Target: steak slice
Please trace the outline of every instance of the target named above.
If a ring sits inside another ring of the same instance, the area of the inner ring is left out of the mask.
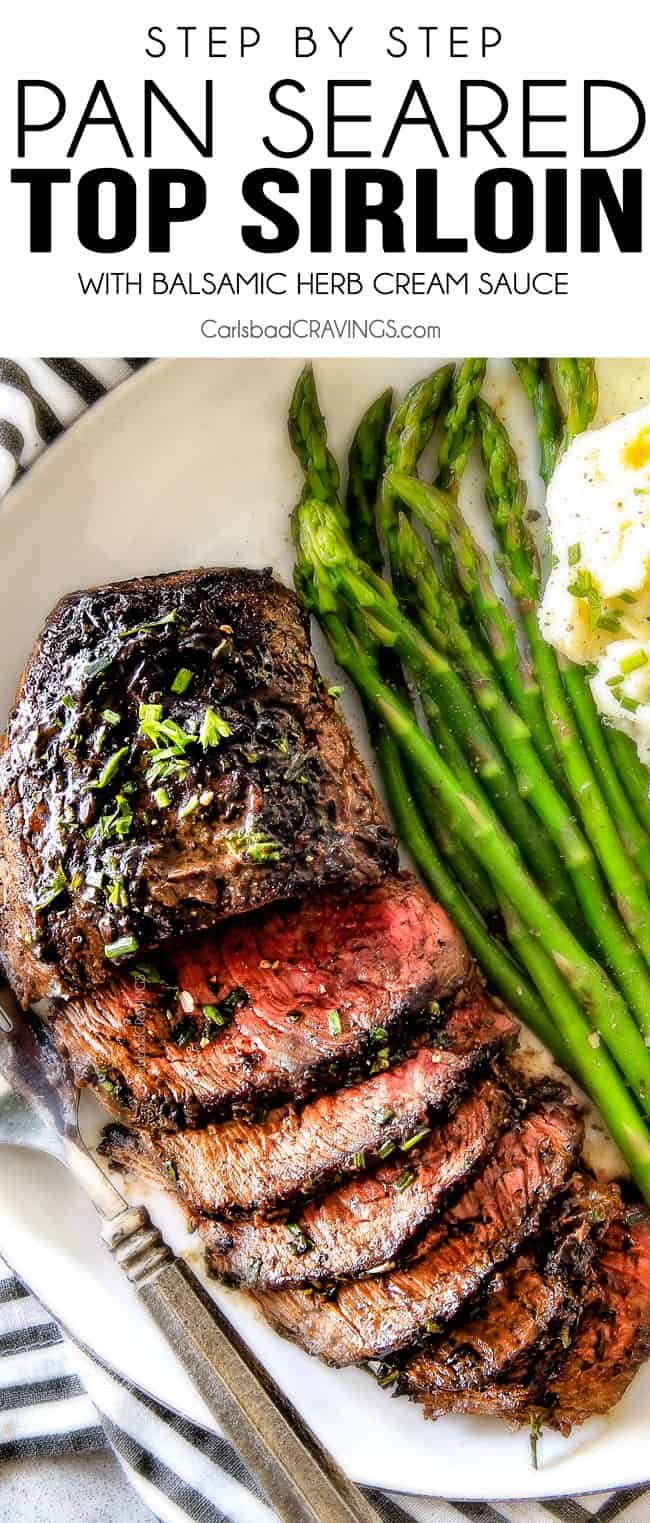
[[[593,1278],[593,1263],[601,1237],[621,1209],[620,1194],[615,1186],[599,1185],[587,1175],[576,1175],[561,1202],[555,1202],[534,1249],[526,1245],[489,1283],[481,1305],[468,1317],[461,1317],[444,1336],[420,1348],[393,1372],[399,1391],[423,1403],[427,1417],[450,1413],[485,1413],[512,1415],[516,1406],[530,1405],[532,1394],[544,1384],[554,1363],[563,1360]]]
[[[295,595],[266,572],[220,569],[181,572],[114,584],[66,596],[51,613],[25,670],[0,759],[0,955],[6,974],[22,1003],[102,984],[121,950],[139,952],[275,900],[311,895],[325,885],[360,890],[396,865],[395,848],[383,812],[345,724],[319,676],[309,648],[308,623]]]
[[[254,1292],[272,1325],[331,1364],[347,1365],[385,1356],[416,1341],[430,1322],[448,1321],[537,1226],[546,1205],[563,1188],[582,1141],[582,1126],[579,1116],[564,1097],[564,1091],[533,1093],[530,1109],[514,1127],[502,1136],[488,1165],[445,1215],[445,1221],[429,1226],[410,1263],[382,1275],[339,1287],[336,1299],[328,1300],[296,1290]]]
[[[51,1010],[55,1039],[67,1056],[78,1084],[94,1084],[110,1108],[138,1125],[170,1127],[194,1125],[236,1109],[250,1111],[261,1100],[288,1096],[298,1098],[334,1076],[368,1045],[374,1031],[390,1032],[429,1001],[453,995],[470,971],[469,952],[445,914],[409,874],[392,877],[352,898],[328,893],[297,908],[276,906],[259,915],[232,919],[216,930],[178,946],[139,973],[122,972],[87,998],[58,1002]]]
[[[108,1127],[100,1148],[104,1156],[133,1172],[175,1181],[186,1204],[199,1214],[222,1215],[268,1209],[353,1168],[355,1155],[362,1153],[369,1162],[379,1150],[406,1139],[427,1123],[430,1112],[451,1101],[469,1075],[498,1050],[516,1038],[517,1028],[513,1020],[478,992],[476,997],[458,1005],[444,1029],[445,1048],[423,1044],[412,1057],[364,1081],[320,1097],[300,1109],[293,1105],[272,1110],[260,1124],[239,1118],[203,1129],[159,1134],[130,1131],[118,1124]]]
[[[644,1209],[613,1223],[606,1234],[596,1261],[596,1286],[595,1293],[581,1320],[576,1337],[555,1378],[550,1380],[542,1394],[540,1418],[566,1435],[573,1425],[579,1424],[591,1417],[609,1412],[623,1396],[640,1366],[650,1355],[650,1214]]]
[[[506,1090],[488,1078],[460,1104],[454,1115],[412,1149],[305,1205],[288,1219],[272,1223],[256,1220],[227,1224],[204,1220],[201,1229],[208,1248],[208,1266],[221,1277],[232,1282],[278,1288],[362,1275],[380,1267],[396,1256],[416,1231],[437,1212],[444,1197],[471,1173],[491,1149],[513,1108]]]

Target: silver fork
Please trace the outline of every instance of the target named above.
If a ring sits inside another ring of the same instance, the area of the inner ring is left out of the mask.
[[[0,987],[0,1146],[22,1147],[52,1155],[68,1169],[96,1208],[102,1221],[100,1236],[139,1294],[156,1323],[187,1370],[214,1417],[260,1485],[283,1523],[379,1523],[378,1515],[355,1484],[349,1480],[219,1310],[190,1268],[173,1254],[144,1208],[130,1206],[84,1145],[78,1126],[76,1092],[62,1064],[56,1070],[56,1083],[50,1082],[36,1036],[8,988]]]

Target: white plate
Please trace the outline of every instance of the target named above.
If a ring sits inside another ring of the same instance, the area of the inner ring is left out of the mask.
[[[292,576],[287,516],[299,490],[299,473],[285,439],[285,411],[297,368],[293,361],[162,361],[142,372],[82,418],[15,489],[0,512],[0,651],[0,713],[8,709],[23,661],[51,605],[64,592],[121,577],[208,564],[271,565],[285,581]],[[329,1370],[272,1333],[243,1296],[219,1290],[216,1298],[327,1446],[355,1479],[396,1491],[478,1499],[546,1496],[632,1485],[649,1479],[647,1440],[650,1367],[645,1368],[613,1415],[576,1431],[569,1440],[544,1436],[538,1473],[531,1468],[528,1437],[491,1420],[448,1418],[431,1425],[406,1400],[390,1401],[363,1372]],[[209,1421],[201,1401],[131,1290],[97,1242],[97,1219],[55,1163],[5,1151],[0,1171],[0,1250],[52,1312],[82,1341],[129,1378],[198,1421]],[[334,448],[343,449],[362,409],[390,380],[403,389],[427,368],[420,362],[330,360],[318,365],[318,382]],[[186,1236],[181,1211],[158,1191],[146,1196],[158,1225],[198,1264],[197,1241]],[[512,417],[515,434],[530,463],[534,447],[523,412]],[[507,370],[495,366],[491,383],[502,400],[507,390]],[[346,712],[363,735],[354,704],[346,697]]]

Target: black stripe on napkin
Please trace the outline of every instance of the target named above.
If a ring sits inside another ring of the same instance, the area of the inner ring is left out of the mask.
[[[23,1460],[45,1457],[50,1459],[100,1450],[106,1450],[109,1446],[106,1436],[100,1425],[69,1433],[42,1435],[26,1438],[0,1442],[0,1461]]]
[[[87,405],[91,405],[102,398],[106,393],[107,389],[88,368],[76,359],[66,358],[47,358],[45,362],[53,372],[76,392]]]
[[[13,387],[26,397],[33,407],[38,431],[43,441],[47,444],[51,443],[63,432],[64,426],[38,390],[33,385],[27,372],[12,359],[3,359],[0,365],[0,381]]]
[[[51,1322],[13,1331],[0,1335],[0,1355],[10,1355],[27,1350],[53,1346],[63,1342],[60,1330],[56,1323]]]
[[[59,1401],[86,1394],[78,1377],[73,1374],[56,1377],[46,1380],[0,1388],[0,1411],[22,1408],[54,1401]]]
[[[0,1280],[0,1305],[12,1301],[27,1298],[30,1294],[29,1290],[15,1277]]]

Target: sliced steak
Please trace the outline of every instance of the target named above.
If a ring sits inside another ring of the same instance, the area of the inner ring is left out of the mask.
[[[366,1048],[374,1031],[401,1030],[402,1019],[458,989],[470,971],[469,952],[447,917],[410,874],[403,874],[351,898],[328,894],[297,907],[277,907],[260,914],[230,920],[217,930],[184,943],[138,973],[122,972],[90,996],[57,1003],[51,1010],[55,1039],[66,1054],[78,1083],[95,1085],[109,1107],[141,1126],[195,1125],[234,1109],[253,1109],[260,1100],[289,1096],[295,1099],[332,1080],[350,1060]]]
[[[475,997],[457,1006],[440,1035],[446,1047],[422,1045],[414,1055],[385,1072],[306,1104],[302,1109],[290,1105],[271,1111],[261,1123],[238,1119],[196,1130],[157,1135],[113,1125],[106,1130],[100,1151],[112,1161],[132,1171],[174,1181],[188,1206],[199,1214],[223,1215],[270,1208],[353,1168],[360,1152],[369,1163],[378,1152],[413,1135],[428,1122],[431,1112],[450,1102],[470,1075],[494,1053],[517,1038],[516,1023],[478,992]]]
[[[445,1214],[445,1220],[428,1228],[409,1264],[384,1274],[340,1287],[334,1300],[295,1290],[254,1292],[266,1315],[276,1328],[334,1365],[346,1365],[384,1356],[415,1342],[430,1322],[447,1322],[538,1225],[546,1204],[563,1188],[583,1138],[580,1117],[560,1094],[539,1094],[519,1123],[501,1137],[491,1160],[474,1183]]]
[[[276,900],[311,895],[328,884],[356,890],[379,880],[396,862],[394,844],[379,802],[347,729],[318,674],[309,647],[307,621],[294,594],[265,573],[238,569],[189,571],[109,585],[63,598],[47,621],[22,680],[0,761],[0,958],[22,1002],[100,985],[120,954],[127,956]]]
[[[481,1305],[468,1317],[460,1317],[444,1336],[429,1341],[394,1371],[399,1391],[423,1403],[428,1416],[466,1412],[514,1413],[515,1405],[529,1404],[535,1391],[542,1386],[555,1362],[564,1359],[585,1299],[592,1284],[593,1263],[601,1237],[622,1207],[617,1187],[598,1184],[585,1175],[577,1175],[561,1202],[555,1201],[534,1247],[525,1246],[489,1283]]]
[[[543,1420],[564,1433],[591,1417],[609,1412],[623,1396],[639,1367],[650,1355],[650,1213],[640,1210],[633,1219],[622,1219],[612,1225],[605,1237],[596,1262],[596,1288],[591,1304],[586,1308],[575,1339],[556,1377],[547,1384],[541,1402]]]
[[[212,1271],[232,1282],[273,1287],[322,1283],[327,1280],[363,1275],[385,1264],[396,1256],[416,1231],[436,1213],[444,1197],[473,1171],[491,1148],[513,1109],[506,1089],[487,1078],[459,1106],[452,1118],[416,1142],[423,1134],[417,1131],[398,1156],[293,1212],[290,1219],[271,1223],[255,1220],[225,1224],[212,1221],[201,1224]]]

